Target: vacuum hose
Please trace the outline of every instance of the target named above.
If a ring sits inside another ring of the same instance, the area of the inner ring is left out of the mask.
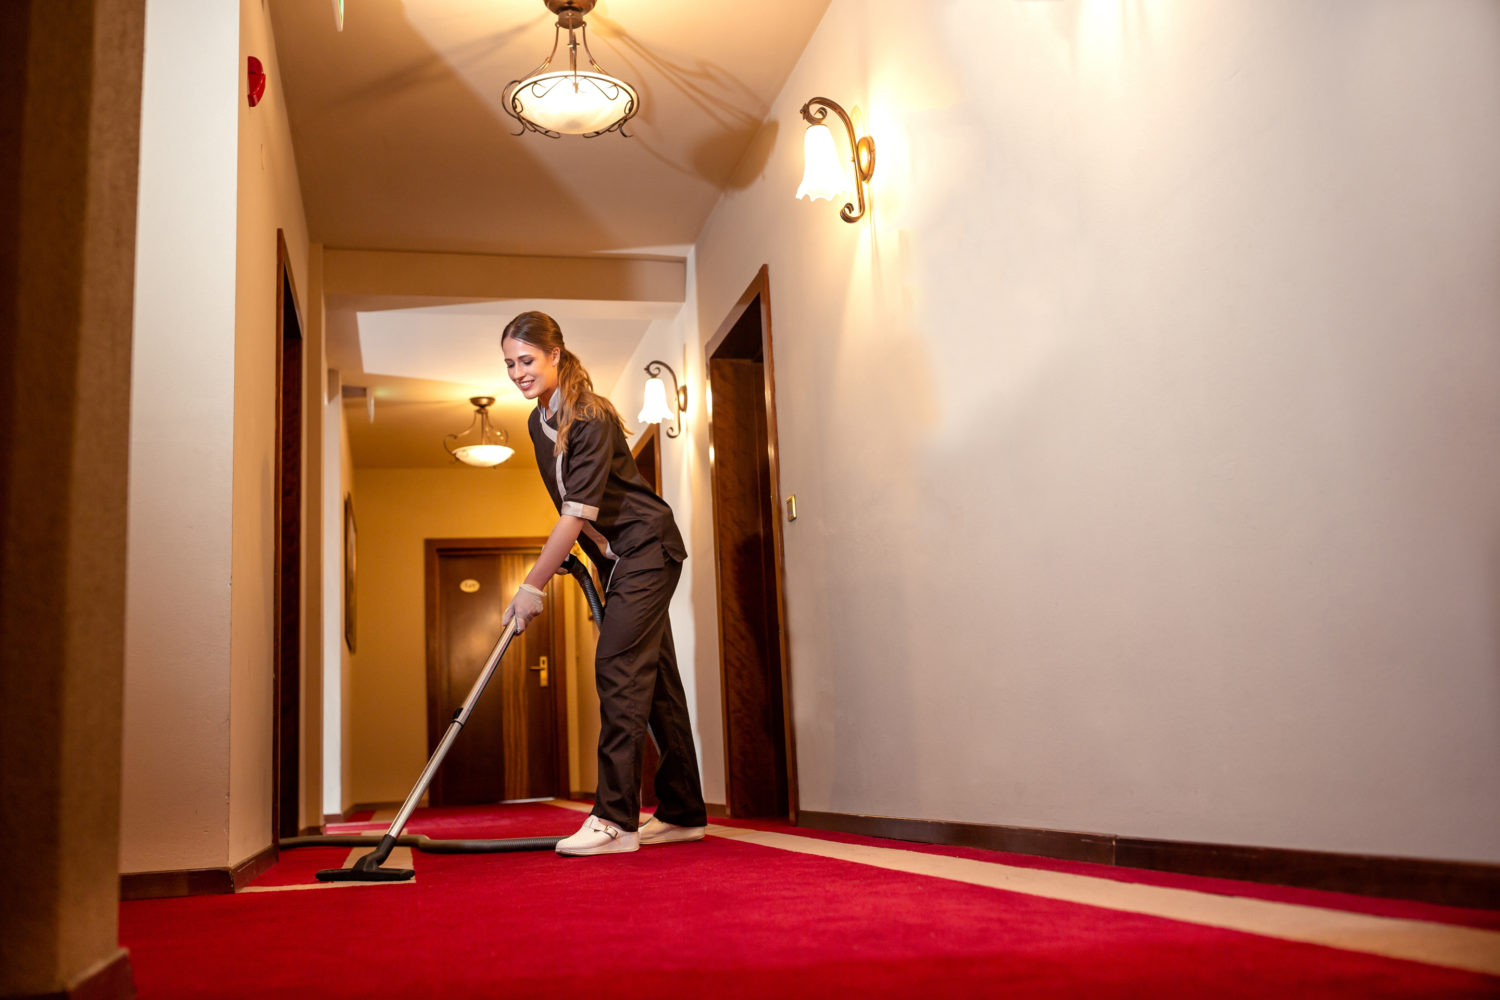
[[[570,553],[562,564],[562,568],[566,570],[579,584],[583,591],[596,626],[602,625],[604,610],[603,606],[591,576],[588,570],[577,556]]]
[[[404,846],[431,853],[481,853],[515,851],[551,850],[561,837],[520,838],[493,840],[435,840],[422,835],[402,835],[402,828],[462,727],[517,631],[518,621],[512,621],[501,636],[463,705],[457,712],[434,753],[386,834],[377,839],[367,835],[327,835],[284,838],[277,845],[283,849],[318,846],[357,846],[374,845],[374,849],[347,868],[322,870],[316,874],[320,881],[401,881],[413,878],[414,870],[382,867],[395,847]],[[562,566],[582,588],[596,626],[602,624],[604,608],[589,572],[575,555],[569,554]]]

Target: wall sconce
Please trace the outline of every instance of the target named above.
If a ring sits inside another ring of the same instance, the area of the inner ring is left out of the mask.
[[[641,422],[659,424],[664,420],[675,416],[675,427],[665,428],[665,434],[669,437],[677,437],[681,429],[681,414],[687,410],[687,388],[679,385],[674,371],[662,361],[652,361],[644,367],[649,377],[645,386],[643,407],[637,417]],[[676,407],[668,405],[664,383],[660,376],[662,368],[673,378]]]
[[[833,111],[844,124],[851,150],[858,204],[845,203],[839,217],[852,224],[862,218],[866,211],[865,188],[873,174],[875,159],[875,146],[871,136],[857,137],[850,117],[838,103],[821,97],[814,97],[801,107],[801,114],[809,124],[805,136],[805,172],[797,196],[808,200],[833,199],[848,191],[847,177],[836,153],[834,137],[825,123],[829,110]]]
[[[508,436],[504,430],[495,428],[489,422],[487,410],[495,401],[494,397],[470,397],[469,402],[477,408],[472,424],[462,433],[445,435],[444,448],[457,460],[472,467],[488,468],[498,466],[514,454],[514,450],[507,446]]]

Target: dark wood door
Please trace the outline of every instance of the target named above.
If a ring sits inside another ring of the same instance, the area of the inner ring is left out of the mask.
[[[775,526],[765,401],[765,373],[762,361],[736,358],[713,358],[708,362],[713,405],[712,461],[727,770],[726,793],[731,817],[787,816],[789,805],[782,682],[781,633],[776,587],[778,570],[773,534]]]
[[[565,791],[559,785],[558,725],[561,682],[552,618],[556,594],[550,592],[545,609],[511,645],[430,787],[431,805],[460,805],[555,796]],[[501,551],[437,550],[429,568],[429,751],[433,750],[482,669],[502,630],[503,611],[539,553],[538,548]]]

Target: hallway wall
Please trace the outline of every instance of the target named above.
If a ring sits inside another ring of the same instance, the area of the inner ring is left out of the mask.
[[[276,230],[285,229],[295,286],[306,296],[308,240],[269,25],[259,0],[234,5],[152,0],[147,17],[132,395],[130,528],[128,564],[121,868],[122,872],[231,867],[271,844],[271,663],[275,497]],[[268,76],[265,98],[252,110],[245,101],[243,67],[249,53],[261,58]]]
[[[786,529],[786,579],[803,809],[1349,852],[1500,862],[1500,583],[1494,558],[1500,549],[1500,284],[1500,8],[1483,0],[1223,3],[834,0],[696,247],[700,344],[765,262],[771,282],[783,494],[798,494],[800,519]],[[794,200],[802,163],[801,103],[817,94],[857,107],[878,145],[870,218],[846,226],[834,205]],[[707,471],[706,435],[694,430],[698,489]],[[708,605],[695,597],[698,635],[714,635]]]
[[[142,117],[132,381],[121,848],[122,872],[224,866],[228,859],[230,584],[236,234],[238,11],[221,4],[159,0],[147,5]]]
[[[356,624],[357,632],[349,699],[349,778],[344,791],[344,805],[402,801],[427,760],[424,544],[427,538],[545,537],[557,516],[534,467],[514,466],[514,461],[492,471],[463,467],[431,469],[354,468],[353,493],[358,536]]]

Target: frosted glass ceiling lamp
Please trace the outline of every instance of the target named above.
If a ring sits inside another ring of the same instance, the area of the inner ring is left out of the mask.
[[[681,430],[681,414],[687,410],[687,388],[679,385],[674,371],[662,361],[652,361],[644,367],[649,377],[645,386],[643,407],[637,417],[641,422],[660,424],[663,420],[675,419],[675,427],[665,428],[665,434],[669,437],[677,437]],[[664,382],[660,376],[663,369],[673,378],[676,407],[668,403]]]
[[[603,71],[588,48],[584,18],[596,5],[596,0],[542,0],[557,17],[553,49],[546,59],[525,78],[509,82],[503,92],[503,109],[523,126],[518,135],[531,131],[555,138],[565,134],[595,137],[613,131],[629,138],[623,128],[639,110],[639,95],[633,86]],[[568,69],[548,71],[566,28],[567,32]],[[579,70],[580,43],[588,68]]]
[[[489,420],[487,410],[496,401],[492,396],[470,397],[469,402],[477,408],[471,426],[461,433],[445,435],[444,448],[458,461],[474,467],[487,468],[498,466],[514,454],[514,450],[507,446],[508,436],[504,430],[493,427]]]
[[[840,105],[826,98],[814,97],[801,108],[802,117],[809,123],[804,142],[804,176],[796,196],[810,200],[833,200],[849,191],[848,176],[837,152],[835,138],[825,122],[830,110],[843,122],[848,139],[854,170],[854,189],[857,196],[857,209],[855,203],[846,203],[840,211],[840,218],[852,224],[864,216],[866,209],[865,189],[873,174],[875,159],[875,146],[871,136],[857,137],[850,117]]]

